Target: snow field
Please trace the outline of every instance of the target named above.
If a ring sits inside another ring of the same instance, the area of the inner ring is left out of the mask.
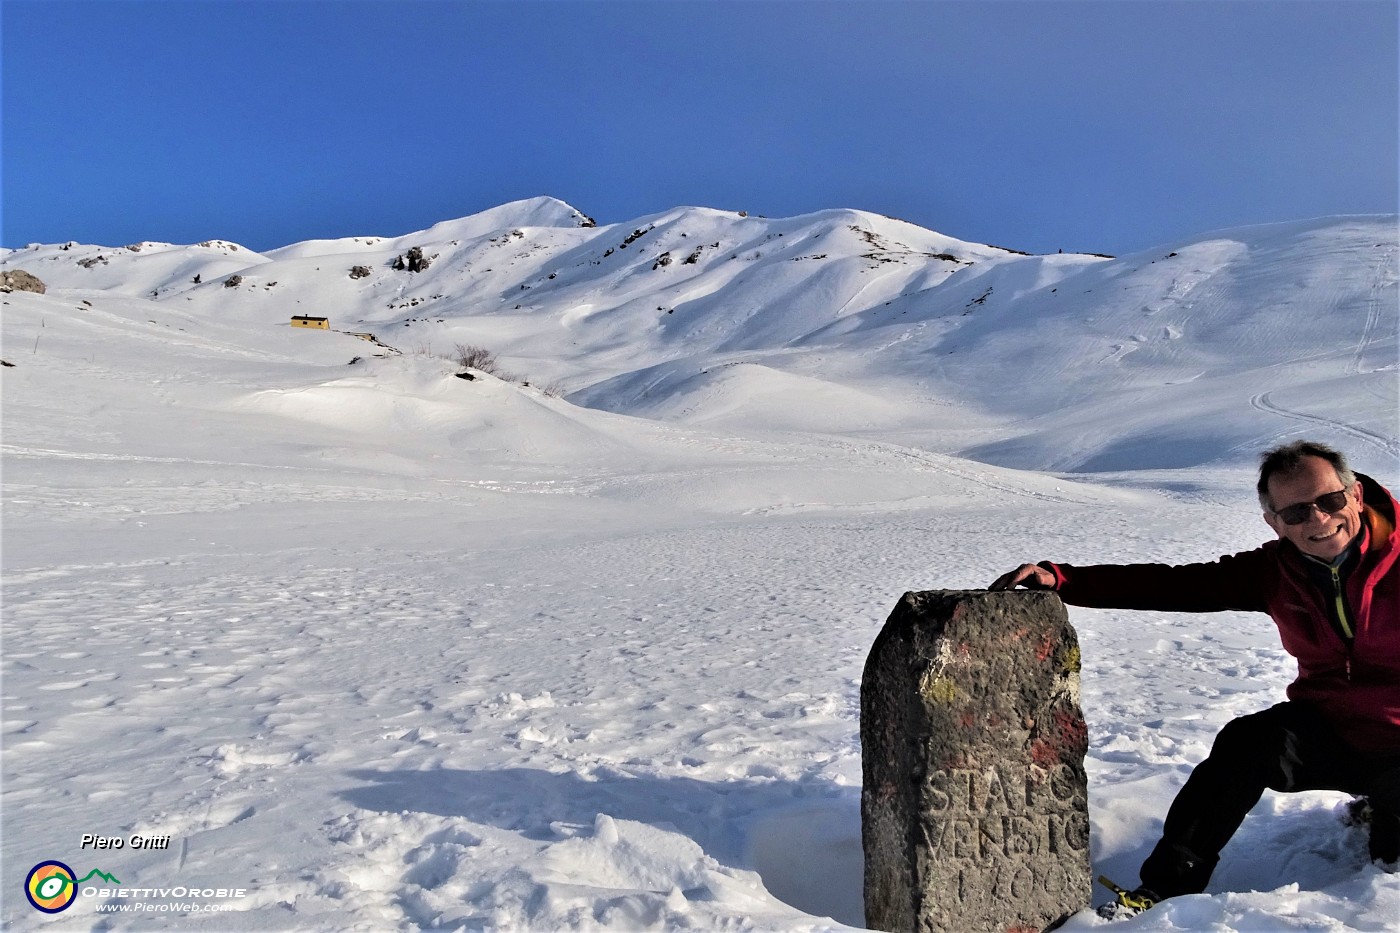
[[[344,545],[257,553],[258,521],[248,521],[242,549],[222,541],[173,561],[43,568],[7,583],[7,615],[32,636],[5,648],[7,792],[20,808],[63,785],[76,813],[100,808],[102,825],[182,839],[179,853],[124,853],[105,869],[149,882],[173,876],[208,885],[246,878],[256,892],[239,928],[342,928],[347,915],[374,926],[709,928],[743,924],[801,929],[813,914],[860,925],[858,679],[869,642],[904,587],[980,585],[1006,565],[1031,524],[1066,559],[1101,547],[1086,533],[1100,509],[1033,499],[1010,528],[977,535],[985,545],[969,555],[965,545],[985,510],[896,512],[880,516],[752,516],[663,532],[602,533],[599,540],[448,551]],[[1096,861],[1132,868],[1173,790],[1227,718],[1274,702],[1290,675],[1264,624],[1221,616],[1207,633],[1190,617],[1119,618],[1075,610],[1085,650],[1085,707],[1090,720]],[[11,828],[39,848],[71,849],[63,819],[36,807],[10,816]],[[1323,853],[1359,864],[1365,841],[1307,813],[1334,837]],[[1227,856],[1220,877],[1261,881],[1279,866],[1243,854],[1239,868]],[[1197,518],[1228,507],[1167,504]],[[391,503],[367,504],[382,522],[398,512]],[[1092,526],[1113,535],[1114,518]]]
[[[299,244],[246,260],[249,285],[222,287],[232,247],[44,248],[4,256],[49,280],[50,294],[3,296],[3,457],[3,923],[7,929],[411,930],[700,929],[826,930],[861,925],[859,685],[868,646],[904,590],[979,587],[1025,560],[1206,561],[1268,538],[1252,495],[1252,459],[1263,446],[1304,435],[1337,442],[1385,485],[1397,484],[1395,250],[1384,219],[1334,220],[1213,235],[1136,258],[1018,257],[852,211],[773,221],[688,208],[612,227],[582,228],[572,208],[543,198],[404,237]],[[1130,885],[1172,797],[1225,721],[1279,701],[1294,669],[1264,616],[1070,611],[1082,644],[1094,867]],[[1364,832],[1339,820],[1340,794],[1267,795],[1226,852],[1209,890],[1120,925],[1123,930],[1387,930],[1400,918],[1400,884],[1366,864]],[[223,914],[98,914],[90,901],[46,919],[16,895],[26,870],[45,857],[113,873],[126,886],[246,887]],[[529,375],[566,380],[569,400],[484,375],[468,383],[430,347],[488,343]],[[397,356],[346,334],[292,331],[285,316],[320,310],[406,350]],[[171,836],[168,850],[79,850],[81,834]],[[420,243],[441,254],[418,280],[380,268],[397,252]],[[1088,472],[1027,472],[959,456],[972,449],[1001,464]],[[691,267],[680,250],[720,242]],[[351,261],[376,267],[363,281],[345,275]],[[1086,912],[1065,929],[1102,926]]]

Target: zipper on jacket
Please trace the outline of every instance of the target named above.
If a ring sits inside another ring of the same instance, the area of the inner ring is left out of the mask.
[[[1343,587],[1338,566],[1329,566],[1333,587],[1333,594],[1338,622],[1347,641],[1351,642],[1354,638],[1354,633],[1348,621],[1343,593]]]

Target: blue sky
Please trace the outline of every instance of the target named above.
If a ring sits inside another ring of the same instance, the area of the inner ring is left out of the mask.
[[[747,2],[255,0],[3,0],[3,211],[3,246],[72,240],[112,246],[146,239],[186,243],[221,237],[261,251],[309,238],[402,234],[519,198],[550,194],[609,224],[688,204],[781,216],[846,206],[897,216],[954,237],[1033,251],[1131,252],[1222,227],[1335,214],[1397,212],[1400,65],[1396,0],[921,2]]]

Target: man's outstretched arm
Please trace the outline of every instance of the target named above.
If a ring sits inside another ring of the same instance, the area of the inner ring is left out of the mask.
[[[1039,564],[1025,564],[997,578],[987,589],[1005,591],[1020,588],[1055,591],[1066,604],[1090,607],[1199,612],[1232,609],[1266,611],[1266,596],[1274,573],[1260,548],[1252,552],[1223,557],[1213,562],[1181,565],[1147,564],[1074,566],[1042,560]]]

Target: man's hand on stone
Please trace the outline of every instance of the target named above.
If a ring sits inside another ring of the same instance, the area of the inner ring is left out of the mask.
[[[1056,583],[1056,578],[1050,571],[1036,564],[1027,563],[1022,565],[1015,570],[998,577],[987,589],[993,591],[1013,589],[1019,585],[1031,589],[1053,589]]]

